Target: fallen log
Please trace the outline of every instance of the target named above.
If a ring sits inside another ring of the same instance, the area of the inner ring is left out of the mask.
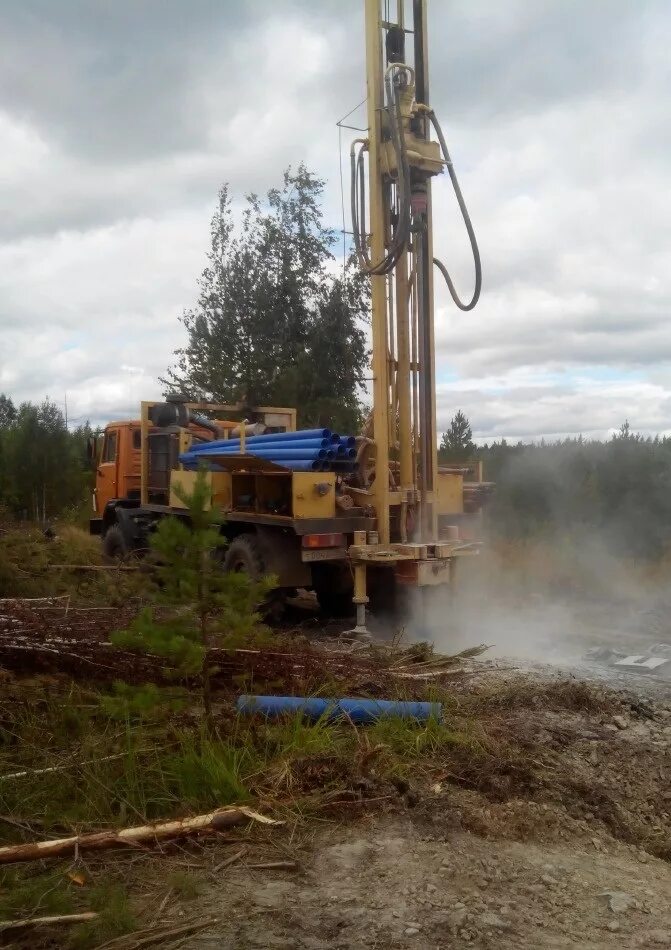
[[[144,843],[176,838],[211,830],[219,830],[251,820],[266,824],[281,824],[282,822],[272,819],[244,806],[226,806],[209,813],[189,818],[127,828],[117,831],[108,831],[8,846],[0,848],[0,864],[16,863],[66,855],[84,850],[98,850],[127,845],[133,846]]]
[[[0,921],[0,934],[5,934],[11,932],[30,929],[42,926],[64,925],[71,925],[88,922],[96,919],[99,915],[95,912],[83,912],[73,914],[27,918],[15,921]]]

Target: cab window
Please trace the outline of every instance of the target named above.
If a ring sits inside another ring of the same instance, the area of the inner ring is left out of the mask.
[[[141,450],[141,429],[132,429],[132,446],[133,450]]]
[[[103,449],[102,458],[102,462],[113,462],[116,460],[117,448],[117,431],[106,432]]]

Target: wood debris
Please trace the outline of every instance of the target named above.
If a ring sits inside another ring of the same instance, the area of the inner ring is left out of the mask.
[[[0,864],[14,863],[61,856],[86,850],[97,850],[127,845],[132,846],[191,835],[212,830],[219,830],[250,820],[273,825],[282,823],[244,806],[226,806],[209,813],[185,819],[161,822],[117,831],[112,830],[57,839],[0,847]]]
[[[44,927],[58,925],[72,925],[89,922],[96,919],[99,913],[93,912],[82,912],[73,914],[35,917],[14,921],[0,921],[0,934],[6,934],[11,932],[28,930],[40,927]]]

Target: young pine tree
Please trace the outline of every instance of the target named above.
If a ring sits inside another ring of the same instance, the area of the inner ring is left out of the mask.
[[[443,433],[439,449],[440,457],[447,461],[462,461],[472,458],[475,448],[472,438],[472,430],[468,419],[462,411],[458,410],[451,422],[448,430]]]
[[[152,538],[151,546],[156,558],[156,597],[163,609],[158,612],[151,606],[141,611],[129,628],[111,635],[114,645],[165,658],[175,680],[200,675],[205,722],[209,731],[213,731],[211,692],[212,675],[216,670],[207,654],[211,647],[226,647],[245,640],[255,630],[261,619],[256,609],[272,586],[272,578],[256,582],[245,573],[225,573],[221,567],[222,538],[219,531],[220,515],[208,507],[211,495],[206,473],[200,470],[192,492],[179,494],[189,511],[190,523],[174,517],[164,518]],[[143,694],[150,700],[152,696],[160,701],[160,692],[151,688]]]

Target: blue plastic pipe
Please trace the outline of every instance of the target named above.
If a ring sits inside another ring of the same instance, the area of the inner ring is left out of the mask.
[[[306,472],[316,472],[323,471],[325,466],[329,464],[328,461],[299,459],[297,460],[283,460],[263,459],[291,471]],[[180,462],[185,466],[186,470],[197,470],[201,461],[206,462],[207,468],[212,471],[226,471],[224,460],[227,456],[211,456],[206,459],[188,458],[183,454],[180,458]],[[218,458],[222,464],[217,463]]]
[[[380,719],[395,717],[425,722],[431,719],[442,720],[442,705],[438,703],[411,701],[395,701],[349,698],[333,699],[296,697],[261,696],[244,695],[237,698],[236,707],[239,714],[260,714],[270,718],[286,714],[301,714],[310,719],[315,720],[325,717],[330,721],[345,718],[357,724],[372,723]]]
[[[342,436],[338,440],[339,444],[347,448],[354,448],[356,445],[356,438],[353,436]]]
[[[312,461],[327,458],[327,450],[323,449],[314,449],[310,450],[294,449],[262,448],[255,446],[251,446],[245,451],[249,454],[261,458],[284,460],[301,460]],[[238,453],[218,453],[226,456]]]
[[[314,439],[305,441],[256,443],[248,446],[249,450],[256,449],[278,449],[286,450],[305,449],[307,455],[310,451],[322,449],[332,451],[338,449],[335,445],[327,440]],[[188,454],[204,454],[218,452],[240,453],[241,445],[238,440],[230,440],[230,442],[221,444],[206,443],[195,446],[188,450]]]
[[[245,455],[255,455],[260,458],[295,459],[303,459],[311,462],[315,460],[328,458],[329,449],[309,449],[293,448],[288,446],[284,449],[255,445],[251,445],[245,449]],[[211,449],[205,452],[187,452],[184,454],[190,458],[209,458],[226,455],[238,455],[240,450]]]
[[[269,443],[304,441],[310,439],[323,439],[332,440],[333,433],[328,429],[313,429],[309,430],[300,430],[295,432],[275,433],[269,433],[257,436],[250,436],[245,440],[246,444]],[[212,447],[229,446],[240,443],[240,438],[235,438],[214,440],[203,444]]]
[[[296,446],[316,448],[334,448],[336,447],[332,441],[328,439],[320,439],[316,438],[310,439],[286,441],[282,441],[270,438],[266,441],[264,437],[264,440],[250,443],[247,439],[246,444],[261,446],[274,446],[286,448],[292,448]],[[230,439],[228,440],[193,444],[189,451],[195,451],[214,448],[221,449],[239,447],[241,443],[239,439]]]
[[[319,438],[317,439],[330,439],[333,435],[332,431],[326,428],[318,429],[299,430],[294,432],[274,433],[267,433],[263,435],[249,437],[246,441],[252,443],[261,440],[273,439],[275,441],[292,441]]]

